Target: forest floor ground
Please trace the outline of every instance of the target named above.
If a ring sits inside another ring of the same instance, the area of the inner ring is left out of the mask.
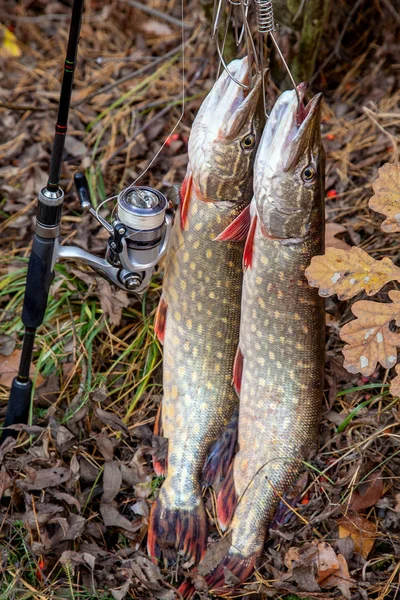
[[[149,509],[162,481],[152,471],[152,456],[163,442],[151,433],[161,396],[161,348],[152,328],[162,282],[162,267],[142,301],[119,290],[77,263],[58,263],[45,320],[37,335],[34,377],[36,387],[31,426],[22,427],[16,440],[10,440],[0,451],[0,598],[33,599],[65,598],[70,600],[126,598],[173,600],[175,586],[188,572],[183,564],[170,571],[151,565],[145,547]],[[323,598],[384,599],[400,595],[400,482],[399,399],[391,396],[387,387],[393,373],[378,369],[369,379],[344,370],[339,327],[351,319],[351,302],[339,302],[336,298],[327,300],[326,382],[320,449],[280,508],[278,525],[272,526],[261,562],[252,579],[229,596],[236,598]],[[130,184],[146,170],[183,112],[181,27],[141,12],[126,0],[101,2],[86,2],[61,183],[66,192],[62,224],[63,241],[102,255],[108,237],[91,216],[82,214],[73,188],[73,172],[84,169],[98,203]],[[376,258],[400,259],[397,234],[385,234],[380,230],[381,218],[367,207],[379,167],[396,159],[400,116],[399,16],[390,0],[359,1],[349,21],[351,2],[337,0],[326,25],[311,90],[325,92],[322,132],[327,155],[326,202],[329,243],[360,247]],[[0,58],[0,418],[4,414],[12,378],[18,365],[23,329],[20,321],[26,269],[33,232],[37,192],[46,184],[70,14],[68,2],[37,0],[3,1],[0,8],[0,22],[13,29],[21,51],[20,57]],[[216,53],[200,3],[193,1],[185,9],[185,109],[181,123],[139,182],[163,190],[183,180],[187,163],[187,141],[194,115],[217,75]],[[326,543],[342,559],[341,575],[326,586],[316,565]],[[150,5],[180,19],[180,0],[160,0]],[[203,490],[211,523],[215,521],[215,492]],[[283,27],[277,36],[284,50],[294,35]],[[272,85],[267,92],[270,106],[280,91]],[[106,204],[99,213],[108,218],[112,204]],[[218,539],[218,529],[211,527],[210,538]]]

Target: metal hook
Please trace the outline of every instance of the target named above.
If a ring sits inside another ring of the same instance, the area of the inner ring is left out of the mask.
[[[257,28],[260,35],[263,36],[269,34],[289,76],[297,97],[298,107],[299,111],[301,107],[301,101],[297,86],[290,70],[274,36],[273,33],[276,30],[275,25],[272,0],[254,0],[256,7]],[[260,47],[260,62],[263,63],[263,41],[261,38]],[[264,108],[266,116],[268,116],[265,109],[265,92],[264,94]]]
[[[218,73],[219,76],[221,65],[234,82],[247,90],[252,88],[254,80],[252,74],[253,66],[256,73],[260,73],[263,79],[263,98],[265,115],[269,117],[266,109],[265,78],[264,80],[266,58],[265,53],[265,42],[269,34],[272,38],[272,42],[287,72],[296,94],[299,110],[301,109],[302,101],[294,78],[274,36],[275,24],[272,0],[214,0],[214,4],[212,38],[215,38],[220,62]],[[249,76],[250,82],[248,86],[237,80],[229,69],[224,58],[224,49],[231,21],[233,21],[236,46],[240,46],[244,40],[246,52],[249,59]],[[254,3],[257,29],[260,37],[258,52],[256,49],[249,22],[249,11],[251,3]],[[218,34],[223,18],[226,13],[226,20],[224,24],[224,33],[221,41]],[[239,33],[240,22],[241,28]]]
[[[247,90],[253,89],[254,81],[252,70],[253,64],[257,74],[260,70],[258,57],[248,20],[248,15],[250,4],[252,0],[214,0],[214,7],[212,29],[212,39],[216,39],[216,45],[220,63],[218,71],[219,76],[221,65],[232,80],[238,85]],[[230,70],[223,56],[230,23],[232,20],[235,34],[235,42],[238,47],[244,42],[247,55],[249,59],[249,86],[237,80]],[[218,33],[226,11],[226,18],[224,24],[224,32],[222,42]]]

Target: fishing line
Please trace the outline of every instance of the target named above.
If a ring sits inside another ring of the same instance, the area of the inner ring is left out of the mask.
[[[181,113],[175,124],[167,137],[148,165],[144,170],[133,182],[127,189],[134,187],[139,180],[147,173],[165,147],[168,141],[180,124],[185,114],[186,106],[185,102],[186,100],[185,90],[186,80],[186,74],[185,63],[186,59],[185,46],[184,19],[184,0],[181,0],[181,40],[182,62],[182,108]]]
[[[186,45],[185,37],[184,16],[184,0],[181,0],[181,42],[180,46],[182,55],[182,91],[181,100],[182,108],[181,113],[172,129],[166,137],[164,141],[145,169],[141,173],[126,189],[130,189],[136,186],[137,182],[147,173],[163,150],[170,138],[176,130],[184,117],[186,108],[186,95],[185,91],[186,81],[186,71],[185,67],[186,61],[186,53],[185,49]],[[102,201],[96,208],[96,215],[99,216],[99,210],[107,203],[118,198],[118,194],[109,197]],[[116,203],[112,209],[110,217],[113,219],[118,209],[118,205]],[[163,57],[160,57],[153,62],[159,62],[171,55],[175,51],[171,51]],[[148,68],[142,66],[142,70]]]
[[[271,462],[278,461],[298,462],[304,465],[310,466],[304,460],[296,457],[291,457],[286,456],[282,457],[274,457],[270,459],[261,465],[250,479],[245,488],[239,497],[235,509],[236,513],[237,508],[243,499],[246,493],[251,485],[264,468],[269,466]],[[273,493],[277,495],[279,500],[281,498],[281,494],[277,492],[274,485],[270,479],[266,474],[264,478],[272,489]],[[232,533],[232,529],[228,528],[224,537]],[[240,552],[240,549],[231,543],[231,546]]]
[[[269,115],[266,108],[265,64],[266,60],[265,43],[269,35],[295,91],[299,110],[301,106],[301,100],[296,83],[275,37],[274,32],[276,31],[273,4],[272,0],[216,0],[214,4],[212,38],[215,38],[217,51],[220,61],[219,68],[222,66],[234,82],[247,90],[252,88],[253,84],[251,73],[253,60],[256,73],[261,74],[262,78],[264,112],[267,119]],[[223,56],[230,21],[233,21],[236,45],[239,47],[244,37],[246,52],[249,62],[250,85],[248,86],[237,80],[230,71]],[[257,53],[249,22],[249,8],[252,2],[254,6],[255,18],[258,37],[258,51]],[[221,47],[218,32],[225,11],[226,14],[225,28]],[[237,34],[237,10],[241,12],[242,25],[240,35]],[[229,5],[227,11],[224,9]],[[233,10],[238,7],[236,11]]]

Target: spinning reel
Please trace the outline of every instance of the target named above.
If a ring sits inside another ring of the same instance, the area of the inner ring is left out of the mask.
[[[33,387],[30,377],[30,370],[36,330],[43,323],[51,283],[54,277],[54,264],[61,259],[69,259],[81,261],[122,289],[142,296],[148,287],[153,271],[167,248],[173,221],[173,210],[165,196],[155,189],[144,187],[128,187],[118,195],[116,218],[112,224],[103,219],[92,206],[86,176],[81,172],[75,174],[75,184],[82,209],[90,212],[110,235],[104,259],[75,246],[61,246],[60,241],[60,224],[64,199],[64,193],[59,184],[76,59],[84,0],[74,0],[56,127],[47,185],[39,192],[35,232],[28,267],[22,317],[25,328],[18,375],[13,379],[1,440],[17,434],[16,430],[6,428],[19,423],[27,423]]]
[[[75,184],[82,209],[89,212],[110,235],[104,260],[80,248],[73,246],[56,246],[56,258],[78,260],[89,266],[118,287],[141,296],[147,289],[155,267],[166,252],[173,222],[173,210],[166,197],[155,189],[141,186],[125,188],[117,197],[117,216],[112,225],[102,218],[92,206],[86,176],[78,171],[74,177]],[[46,193],[46,187],[40,194]]]

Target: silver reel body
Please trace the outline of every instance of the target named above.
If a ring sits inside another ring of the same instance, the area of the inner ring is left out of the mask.
[[[144,294],[148,287],[155,268],[167,249],[173,223],[173,208],[164,195],[157,190],[142,186],[126,188],[119,195],[117,201],[117,218],[112,225],[106,221],[92,208],[86,178],[82,173],[76,173],[75,183],[82,208],[91,213],[110,235],[104,259],[75,246],[63,246],[57,243],[54,255],[54,262],[59,259],[77,260],[89,266],[102,276],[120,288],[140,296]]]

